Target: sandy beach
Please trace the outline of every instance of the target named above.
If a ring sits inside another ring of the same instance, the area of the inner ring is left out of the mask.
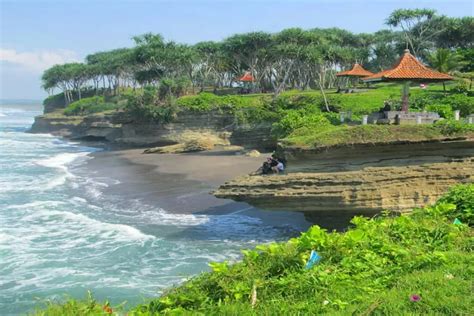
[[[274,226],[287,226],[299,231],[305,231],[311,224],[306,221],[302,213],[281,211],[270,211],[262,210],[241,202],[215,198],[210,192],[216,189],[219,185],[240,175],[247,174],[257,169],[265,159],[265,155],[255,158],[228,152],[215,151],[183,154],[143,154],[143,149],[128,149],[124,150],[101,151],[93,154],[94,159],[88,161],[88,166],[101,174],[117,180],[121,183],[109,186],[103,193],[108,194],[119,195],[125,200],[139,200],[146,204],[156,206],[165,210],[170,213],[185,214],[206,214],[219,215],[240,214],[261,219],[263,224]]]

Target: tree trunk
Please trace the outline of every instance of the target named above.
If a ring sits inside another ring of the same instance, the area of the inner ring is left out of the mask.
[[[278,96],[283,90],[285,86],[292,69],[294,62],[295,61],[290,61],[292,62],[288,65],[287,70],[283,78],[281,83],[277,86],[274,92],[273,99],[276,99]]]
[[[402,90],[402,108],[401,110],[406,113],[408,112],[409,106],[409,83],[408,81],[404,83]]]
[[[320,88],[321,94],[322,94],[325,105],[326,111],[329,112],[330,112],[328,101],[325,93],[324,90],[321,80],[321,73],[319,73],[319,77],[318,84]]]

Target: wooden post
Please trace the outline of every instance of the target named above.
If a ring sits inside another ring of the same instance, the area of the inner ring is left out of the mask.
[[[409,82],[407,81],[405,81],[402,90],[402,108],[401,110],[406,113],[408,112],[409,104]]]

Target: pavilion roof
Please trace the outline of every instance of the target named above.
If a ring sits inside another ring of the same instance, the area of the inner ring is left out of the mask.
[[[404,54],[393,68],[379,72],[368,77],[362,78],[362,80],[367,82],[378,81],[395,81],[412,80],[435,81],[442,81],[454,79],[450,75],[432,70],[424,65],[406,49]]]
[[[350,70],[340,72],[335,75],[338,76],[346,76],[361,77],[365,77],[373,75],[373,73],[364,69],[360,64],[356,63],[352,66],[354,67]]]
[[[245,72],[245,74],[237,80],[245,82],[251,82],[255,81],[255,79],[250,72]]]

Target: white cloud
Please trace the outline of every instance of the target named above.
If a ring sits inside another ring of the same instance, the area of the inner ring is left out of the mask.
[[[18,52],[14,49],[8,49],[0,48],[0,62],[6,62],[20,66],[30,71],[36,72],[40,72],[54,65],[79,61],[77,53],[73,51],[69,50],[40,51],[28,52]]]

